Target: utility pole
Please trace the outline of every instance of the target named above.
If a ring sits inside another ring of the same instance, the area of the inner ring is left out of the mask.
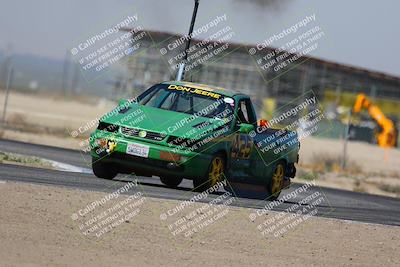
[[[78,90],[79,78],[80,70],[78,65],[76,64],[74,64],[73,67],[73,75],[71,85],[70,91],[70,95],[76,95]]]
[[[13,76],[13,69],[12,66],[9,70],[7,77],[6,86],[5,100],[3,109],[2,120],[2,124],[5,125],[6,119],[6,114],[8,102],[9,93],[11,85],[11,83]]]
[[[192,16],[189,32],[188,37],[188,39],[186,43],[185,54],[184,58],[180,64],[176,79],[178,81],[184,80],[185,72],[185,66],[187,62],[188,54],[188,50],[189,50],[192,37],[193,30],[195,23],[196,18],[199,4],[199,0],[195,0],[195,3]]]
[[[348,140],[350,136],[350,129],[352,114],[352,110],[350,110],[348,115],[349,115],[348,121],[346,126],[344,138],[343,153],[341,161],[341,169],[344,170],[345,170],[346,166],[347,156],[347,150]]]
[[[64,96],[64,98],[67,94],[68,79],[69,63],[69,57],[70,53],[67,49],[66,53],[63,66],[62,81],[62,88]]]
[[[1,81],[1,85],[4,85],[4,81],[8,80],[7,79],[7,77],[11,64],[12,50],[12,46],[13,45],[9,44],[6,49],[5,54],[3,66],[3,68],[1,71],[1,78],[0,76]]]

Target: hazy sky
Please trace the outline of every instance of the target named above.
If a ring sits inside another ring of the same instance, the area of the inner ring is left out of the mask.
[[[326,34],[319,47],[311,55],[322,58],[384,72],[400,76],[400,63],[398,54],[400,39],[400,19],[398,13],[400,9],[400,1],[392,0],[339,0],[333,1],[311,0],[284,0],[280,7],[272,6],[262,7],[251,4],[252,0],[200,0],[197,25],[206,22],[212,14],[227,14],[229,22],[236,34],[234,41],[238,42],[253,43],[260,42],[270,35],[280,31],[307,15],[316,14],[317,22]],[[138,14],[141,24],[148,29],[181,33],[187,33],[193,5],[193,0],[92,0],[61,0],[10,1],[2,0],[2,7],[0,11],[0,49],[4,50],[11,43],[14,53],[26,53],[57,58],[63,58],[67,49],[109,26],[111,22],[121,19],[127,14]]]

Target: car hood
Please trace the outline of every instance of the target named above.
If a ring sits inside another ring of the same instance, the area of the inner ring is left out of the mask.
[[[132,103],[128,108],[120,106],[115,109],[101,118],[100,121],[121,126],[140,129],[179,137],[192,138],[201,133],[209,133],[222,127],[226,124],[220,119],[209,118],[196,116],[189,114],[140,105],[136,103]]]

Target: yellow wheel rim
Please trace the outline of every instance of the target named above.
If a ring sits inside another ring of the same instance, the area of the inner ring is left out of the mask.
[[[211,165],[209,172],[209,175],[210,185],[213,186],[222,180],[223,176],[224,166],[223,160],[219,157],[216,157],[212,160]]]
[[[279,163],[276,168],[273,174],[272,179],[272,191],[271,189],[273,195],[277,194],[281,191],[283,183],[284,177],[284,166],[280,163]]]

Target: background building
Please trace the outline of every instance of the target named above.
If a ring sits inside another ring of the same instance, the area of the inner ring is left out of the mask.
[[[227,43],[228,47],[223,53],[205,62],[199,66],[187,72],[186,80],[219,86],[251,95],[258,107],[265,107],[268,100],[272,101],[274,107],[278,107],[289,102],[295,98],[310,90],[316,94],[320,102],[325,105],[333,104],[337,106],[351,107],[354,102],[357,93],[362,92],[366,94],[381,107],[384,113],[390,116],[400,118],[400,78],[383,73],[306,56],[300,56],[290,67],[275,72],[272,67],[266,71],[262,71],[255,60],[247,51],[254,46],[234,43]],[[165,80],[175,79],[176,71],[168,61],[171,55],[163,55],[160,51],[165,45],[181,38],[183,36],[163,32],[146,31],[145,37],[140,40],[141,49],[129,57],[125,64],[127,69],[124,86],[121,90],[136,94],[141,92],[153,84]],[[174,51],[176,56],[184,50],[184,44]],[[267,54],[275,49],[271,47],[261,51]],[[202,40],[192,40],[192,46],[198,44]]]

